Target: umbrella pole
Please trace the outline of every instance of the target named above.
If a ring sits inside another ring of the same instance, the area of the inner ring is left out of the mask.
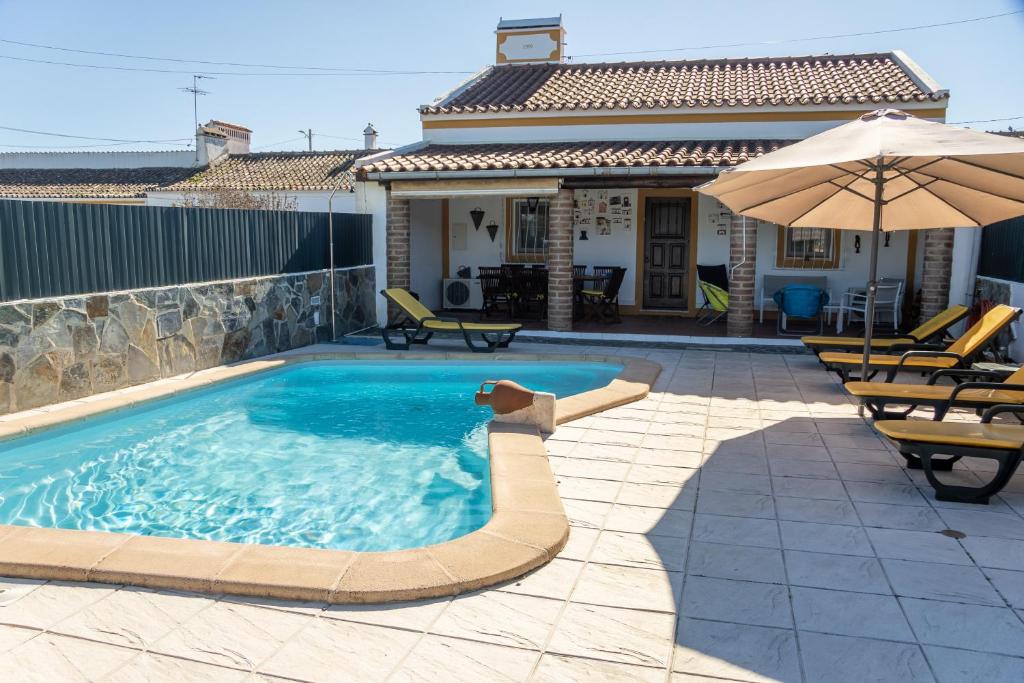
[[[875,190],[872,236],[870,248],[870,261],[865,312],[865,324],[863,358],[860,381],[868,381],[869,358],[871,351],[871,344],[874,321],[874,312],[877,284],[877,272],[879,237],[881,230],[881,218],[883,202],[884,178],[883,160],[880,156],[876,163]],[[863,404],[860,411],[863,415]]]

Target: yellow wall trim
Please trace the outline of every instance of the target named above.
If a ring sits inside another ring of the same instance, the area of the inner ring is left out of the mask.
[[[498,118],[447,118],[422,120],[423,129],[522,127],[585,125],[654,124],[689,123],[762,122],[853,120],[870,110],[821,111],[751,112],[648,114],[594,115],[540,116],[510,116]],[[915,116],[945,120],[946,108],[908,109]]]

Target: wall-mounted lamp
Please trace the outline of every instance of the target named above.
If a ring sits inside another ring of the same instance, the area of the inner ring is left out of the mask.
[[[854,239],[854,243],[855,253],[859,254],[861,249],[861,237],[857,234]]]
[[[485,227],[488,233],[492,242],[494,242],[498,231],[498,226],[493,220]]]
[[[588,241],[589,239],[586,229],[581,229],[579,239],[579,241]]]
[[[485,215],[485,211],[480,208],[481,207],[477,207],[469,212],[473,223],[476,230],[479,230],[483,219]]]
[[[527,207],[531,213],[535,213],[537,209],[539,202],[539,197],[528,197],[526,201],[527,201]]]
[[[884,247],[889,247],[890,245],[890,241],[891,233],[889,232],[885,232],[884,235]]]

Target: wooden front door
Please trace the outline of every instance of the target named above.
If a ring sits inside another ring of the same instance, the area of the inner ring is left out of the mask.
[[[691,198],[655,198],[646,199],[645,208],[644,247],[645,265],[643,306],[648,309],[688,310],[689,254],[691,231]]]

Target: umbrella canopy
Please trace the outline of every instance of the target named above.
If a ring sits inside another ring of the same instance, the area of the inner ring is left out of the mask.
[[[867,375],[877,271],[878,234],[883,231],[957,227],[979,227],[1024,214],[1024,140],[973,131],[916,118],[900,110],[882,109],[865,114],[858,119],[722,172],[716,179],[697,188],[700,192],[717,198],[734,212],[790,227],[823,227],[873,231],[868,289],[863,375]]]

